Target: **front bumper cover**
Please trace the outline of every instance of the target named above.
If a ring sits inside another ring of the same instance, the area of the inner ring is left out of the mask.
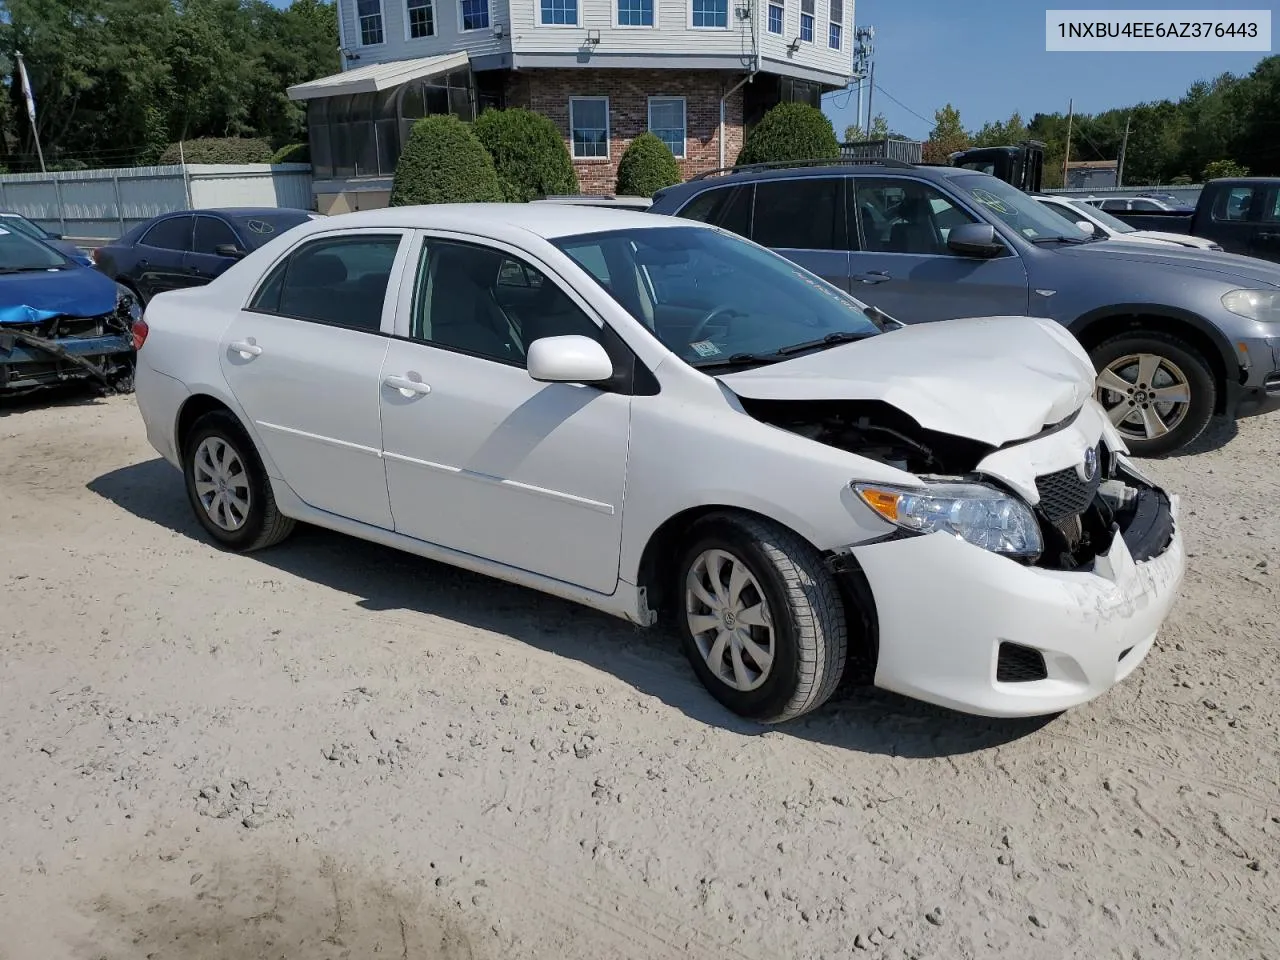
[[[1175,600],[1186,567],[1176,499],[1157,489],[1087,572],[1052,570],[1025,566],[942,533],[864,545],[852,551],[869,584],[875,603],[879,641],[874,683],[879,687],[967,713],[995,717],[1035,716],[1058,712],[1094,699],[1132,672],[1146,655]],[[1045,679],[1007,683],[996,679],[1001,642],[1032,648],[1044,656]]]

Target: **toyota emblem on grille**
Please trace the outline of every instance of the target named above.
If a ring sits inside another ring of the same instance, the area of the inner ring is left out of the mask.
[[[1082,465],[1083,479],[1087,481],[1092,481],[1096,476],[1098,469],[1098,455],[1096,449],[1091,448],[1086,451],[1084,460]]]

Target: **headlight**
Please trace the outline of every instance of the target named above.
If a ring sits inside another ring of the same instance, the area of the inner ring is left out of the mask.
[[[973,483],[928,483],[924,489],[854,483],[854,488],[864,502],[883,518],[904,529],[923,534],[943,532],[953,535],[981,548],[1006,556],[1027,557],[1038,555],[1044,547],[1037,522],[1030,508],[1022,501],[990,486]]]
[[[117,294],[117,310],[127,311],[131,321],[135,322],[142,318],[143,310],[135,294],[123,285],[117,284],[116,290]]]
[[[1237,289],[1229,292],[1222,297],[1222,303],[1225,309],[1232,313],[1255,321],[1280,323],[1280,290]]]

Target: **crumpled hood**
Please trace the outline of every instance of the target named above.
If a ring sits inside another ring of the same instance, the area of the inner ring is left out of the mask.
[[[1060,255],[1079,258],[1102,257],[1133,263],[1147,264],[1157,268],[1164,267],[1183,275],[1190,271],[1210,273],[1235,282],[1254,285],[1280,286],[1280,266],[1256,258],[1229,253],[1189,247],[1144,245],[1113,240],[1107,240],[1063,248],[1057,251]]]
[[[115,308],[117,297],[116,282],[91,268],[77,266],[69,269],[10,274],[0,274],[0,324],[38,322],[55,316],[92,317],[107,313]]]
[[[1095,372],[1087,354],[1070,333],[1050,319],[1024,317],[987,317],[924,323],[766,366],[722,375],[718,378],[739,397],[762,400],[879,400],[896,407],[930,430],[974,439],[995,446],[1033,435],[1073,414],[1092,395]]]

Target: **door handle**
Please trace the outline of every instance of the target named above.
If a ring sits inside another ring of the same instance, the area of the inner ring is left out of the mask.
[[[263,352],[261,347],[250,340],[248,341],[237,341],[229,344],[229,348],[238,353],[245,359],[250,359],[259,355]]]
[[[406,398],[412,398],[416,396],[424,396],[430,394],[432,388],[421,380],[411,379],[409,377],[389,376],[384,379],[385,385],[397,391]]]
[[[860,283],[874,284],[881,283],[892,279],[890,275],[884,271],[871,271],[863,274],[856,275],[852,278]]]

